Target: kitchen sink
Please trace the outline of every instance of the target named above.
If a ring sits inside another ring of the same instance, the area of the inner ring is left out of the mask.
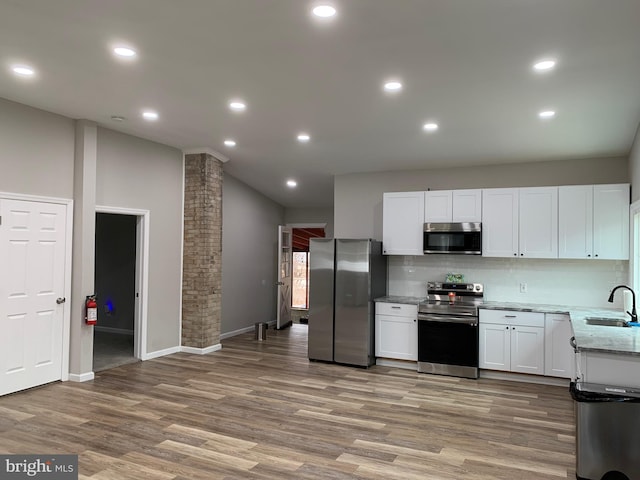
[[[592,325],[604,326],[623,327],[629,327],[628,322],[624,320],[620,319],[604,317],[588,317],[585,319],[587,324]]]

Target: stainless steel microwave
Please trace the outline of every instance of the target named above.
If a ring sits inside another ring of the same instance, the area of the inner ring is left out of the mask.
[[[455,254],[478,255],[482,255],[482,230],[480,221],[472,223],[424,223],[423,248],[425,254]]]

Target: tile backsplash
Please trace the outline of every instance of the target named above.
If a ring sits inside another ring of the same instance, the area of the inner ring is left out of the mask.
[[[623,293],[616,294],[615,303],[611,304],[607,302],[610,290],[616,285],[627,284],[629,276],[629,261],[498,258],[474,256],[440,255],[428,255],[424,256],[388,256],[388,295],[426,296],[426,281],[444,281],[448,272],[465,274],[465,281],[471,283],[484,283],[486,301],[520,302],[592,307],[622,308]],[[526,293],[521,293],[521,284],[526,284]]]

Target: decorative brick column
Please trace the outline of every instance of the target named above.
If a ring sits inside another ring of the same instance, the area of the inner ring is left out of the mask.
[[[223,177],[222,162],[208,153],[185,154],[184,243],[182,297],[182,345],[184,351],[203,354],[220,349],[222,262],[222,183]]]

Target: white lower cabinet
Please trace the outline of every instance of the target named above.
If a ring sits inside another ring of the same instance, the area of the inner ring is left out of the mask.
[[[511,326],[511,371],[515,372],[541,375],[544,374],[544,327],[524,326]]]
[[[414,305],[391,303],[378,303],[376,304],[375,327],[375,353],[376,357],[405,360],[417,361],[417,347],[418,341],[417,316],[418,306]]]
[[[481,309],[479,319],[480,349],[479,368],[484,369],[498,370],[539,375],[544,375],[545,352],[544,347],[545,317],[544,313],[500,310],[489,310]]]
[[[573,347],[570,344],[570,340],[573,335],[569,315],[563,314],[545,314],[545,375],[550,376],[566,378],[574,378],[575,374],[575,355]]]
[[[511,347],[509,326],[501,324],[482,323],[482,320],[479,325],[480,349],[479,367],[486,369],[510,371],[511,359]]]
[[[640,357],[635,355],[616,354],[587,351],[578,354],[576,359],[580,366],[581,380],[584,382],[623,387],[640,388]]]

